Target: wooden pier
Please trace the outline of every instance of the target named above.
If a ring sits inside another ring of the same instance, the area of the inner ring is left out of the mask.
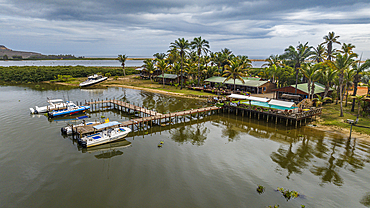
[[[172,125],[181,122],[185,122],[192,119],[194,114],[196,115],[195,118],[199,118],[201,116],[211,115],[217,112],[221,108],[215,106],[196,109],[186,110],[185,111],[163,114],[138,106],[137,106],[114,99],[110,100],[106,100],[85,102],[86,104],[91,106],[93,105],[104,104],[114,108],[127,112],[131,110],[142,113],[142,117],[121,122],[121,124],[109,128],[120,127],[131,127],[132,131],[136,129],[143,130],[147,129],[153,125],[157,125],[161,126]],[[93,127],[96,125],[85,125],[87,126],[73,127],[73,136],[76,135],[80,137],[86,134],[91,134],[97,131]]]
[[[139,130],[146,130],[154,125],[162,126],[173,125],[182,122],[187,122],[193,119],[199,119],[200,116],[206,117],[205,116],[219,113],[221,109],[225,113],[235,113],[235,115],[246,116],[252,117],[258,119],[266,119],[267,122],[284,123],[287,125],[294,125],[297,129],[298,123],[302,126],[302,119],[306,124],[306,119],[322,114],[322,108],[312,108],[305,111],[293,111],[270,109],[259,107],[252,107],[248,105],[230,105],[230,103],[226,103],[223,107],[218,107],[214,106],[188,110],[164,114],[138,106],[113,99],[102,100],[85,102],[86,105],[90,105],[91,109],[102,107],[109,107],[129,113],[136,112],[140,113],[140,117],[126,121],[121,122],[120,124],[113,127],[131,127],[132,131]],[[75,135],[81,137],[84,135],[94,133],[97,131],[92,127],[95,125],[87,125],[89,126],[73,127],[73,136]]]

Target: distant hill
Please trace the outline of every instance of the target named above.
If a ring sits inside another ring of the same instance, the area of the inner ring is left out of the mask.
[[[42,54],[40,53],[31,52],[19,51],[14,51],[10,49],[9,49],[3,45],[0,45],[0,59],[3,59],[4,55],[7,55],[9,59],[12,59],[12,57],[17,57],[21,59],[26,59],[32,56],[42,56]],[[22,58],[19,57],[21,56]]]

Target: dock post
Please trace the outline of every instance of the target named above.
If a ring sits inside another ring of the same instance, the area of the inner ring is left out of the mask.
[[[276,122],[275,123],[277,124],[278,117],[276,115]]]
[[[288,118],[286,118],[286,126],[288,126]]]
[[[72,139],[74,139],[74,129],[73,124],[71,125],[72,131]]]
[[[268,124],[269,115],[268,113],[267,116],[267,122]]]

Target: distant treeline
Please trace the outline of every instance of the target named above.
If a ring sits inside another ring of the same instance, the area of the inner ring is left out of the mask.
[[[20,82],[24,83],[33,82],[37,82],[54,80],[58,78],[58,75],[69,75],[73,77],[86,77],[90,75],[96,74],[100,74],[104,75],[108,74],[110,76],[124,76],[123,69],[118,67],[96,67],[74,66],[11,66],[9,67],[0,67],[0,81],[11,82]],[[136,74],[135,68],[129,67],[125,67],[126,75]]]

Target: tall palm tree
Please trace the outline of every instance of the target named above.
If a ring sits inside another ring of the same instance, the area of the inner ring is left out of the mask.
[[[223,82],[224,83],[229,80],[232,79],[234,80],[234,92],[236,87],[235,80],[237,79],[241,81],[243,83],[245,83],[242,77],[245,77],[246,75],[246,68],[245,70],[243,63],[242,65],[238,59],[236,59],[229,61],[229,63],[230,64],[225,66],[226,70],[225,69],[223,77],[227,77],[226,78]]]
[[[303,64],[302,68],[300,68],[301,71],[306,78],[307,78],[308,82],[307,81],[308,87],[308,95],[309,93],[308,99],[313,99],[314,94],[315,84],[314,83],[316,79],[317,81],[318,76],[320,71],[318,70],[316,65],[314,65],[307,63],[308,64]]]
[[[324,45],[319,44],[321,45],[319,45],[315,48],[313,48],[313,53],[309,58],[316,61],[318,63],[320,63],[324,61],[325,55],[325,47],[322,46]]]
[[[218,73],[218,74],[222,74],[222,71],[221,73],[220,69],[222,65],[223,61],[222,53],[218,52],[214,53],[211,54],[212,59],[212,63],[216,64],[217,65]]]
[[[344,93],[346,97],[345,107],[347,107],[348,101],[348,97],[349,91],[348,93],[350,86],[354,85],[353,84],[353,80],[356,72],[352,69],[347,69],[346,71],[345,69],[344,77],[344,81],[343,79],[344,85],[344,90],[343,94]]]
[[[312,51],[311,50],[312,46],[308,46],[308,42],[307,42],[303,45],[302,43],[297,46],[296,48],[292,46],[289,46],[289,47],[285,49],[284,57],[294,62],[295,63],[294,68],[296,72],[296,81],[295,94],[297,94],[298,74],[299,68],[300,68],[302,63],[311,55],[312,55]]]
[[[177,50],[180,52],[181,62],[181,90],[183,87],[183,81],[184,83],[183,76],[183,60],[186,50],[188,50],[190,45],[189,41],[184,39],[185,38],[177,38],[179,39],[174,41],[176,42],[172,42],[170,46],[170,48]]]
[[[333,69],[330,67],[322,67],[320,71],[320,75],[323,82],[324,84],[325,82],[325,89],[323,98],[326,98],[329,91],[330,87],[332,87],[335,77],[336,79],[337,73],[334,69]]]
[[[142,65],[149,74],[149,77],[152,82],[152,74],[154,73],[155,69],[155,61],[151,59],[145,59],[143,62],[145,63]]]
[[[125,69],[125,62],[127,58],[127,56],[125,55],[118,55],[118,59],[121,63],[123,69],[124,75],[125,76],[126,76]]]
[[[357,54],[353,54],[347,55],[346,54],[342,56],[342,54],[338,54],[336,58],[335,62],[331,62],[331,67],[338,72],[339,91],[341,92],[339,93],[340,99],[340,117],[343,117],[343,104],[342,106],[343,98],[343,88],[344,76],[345,70],[349,69],[352,64],[353,64],[354,60],[353,58],[357,57]]]
[[[331,61],[332,59],[332,55],[335,50],[333,50],[333,43],[341,44],[337,39],[341,36],[335,36],[335,33],[333,32],[329,32],[329,34],[323,37],[324,41],[322,44],[322,45],[327,44],[327,60]]]
[[[355,76],[354,77],[354,88],[353,95],[351,96],[356,96],[357,92],[358,84],[360,81],[362,73],[367,69],[370,68],[370,59],[368,59],[361,65],[360,66],[360,61],[358,61],[358,64],[354,64],[352,67],[356,72]],[[355,100],[354,98],[352,104],[351,112],[354,112]]]
[[[165,60],[163,59],[159,59],[157,62],[157,68],[162,71],[163,84],[163,88],[165,87],[164,76],[165,71],[167,70],[168,66]]]
[[[193,41],[191,43],[192,49],[196,49],[198,57],[198,88],[200,85],[200,60],[202,52],[204,52],[206,55],[209,50],[210,46],[209,47],[209,42],[206,40],[201,38],[201,35],[199,38],[195,37]]]

